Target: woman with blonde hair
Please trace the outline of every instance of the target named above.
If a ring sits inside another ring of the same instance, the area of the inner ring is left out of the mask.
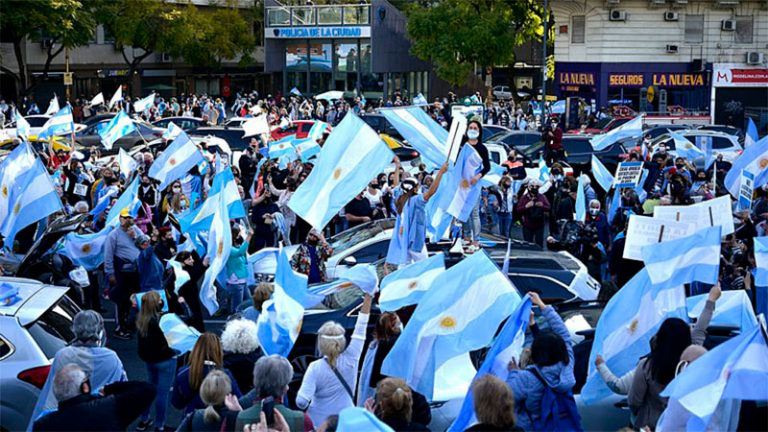
[[[365,341],[367,325],[371,308],[371,298],[370,294],[365,294],[363,304],[358,316],[356,324],[348,347],[346,341],[344,328],[338,323],[329,321],[322,325],[318,331],[318,349],[323,358],[309,364],[296,398],[296,403],[299,409],[307,410],[313,424],[320,425],[328,417],[338,413],[345,408],[354,406],[354,389],[357,383],[357,370],[360,358]]]
[[[187,415],[179,426],[177,430],[182,431],[199,431],[210,432],[235,430],[237,414],[242,410],[236,398],[232,393],[233,384],[229,375],[220,370],[211,370],[200,385],[199,394],[200,399],[205,405],[205,409],[197,409]]]
[[[516,420],[514,410],[514,397],[510,388],[506,383],[492,375],[484,375],[476,380],[472,385],[472,391],[474,403],[474,410],[479,423],[465,430],[467,431],[522,431],[522,429],[516,426]]]
[[[148,381],[155,386],[156,391],[155,404],[155,418],[154,423],[155,429],[163,430],[165,423],[169,392],[176,373],[176,352],[170,348],[159,325],[163,307],[163,301],[157,291],[148,291],[142,297],[141,306],[136,322],[138,341],[138,355],[146,363]],[[149,426],[151,405],[141,415],[139,424],[136,429],[140,431],[144,430]]]
[[[181,369],[176,376],[173,387],[172,403],[174,407],[185,410],[185,413],[189,413],[196,409],[202,409],[206,406],[201,399],[199,392],[204,377],[213,370],[220,370],[229,377],[232,388],[232,393],[239,397],[243,396],[231,372],[223,367],[223,350],[218,336],[207,331],[199,337],[190,354],[188,365]]]
[[[366,403],[366,408],[375,413],[377,417],[397,432],[404,431],[429,431],[428,426],[418,423],[412,422],[413,402],[413,397],[412,392],[408,385],[401,378],[386,378],[378,383],[376,390],[375,401],[369,399]]]

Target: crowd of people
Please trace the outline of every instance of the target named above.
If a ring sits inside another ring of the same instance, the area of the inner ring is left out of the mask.
[[[105,240],[103,266],[89,275],[92,283],[76,300],[83,309],[74,320],[75,343],[57,353],[33,421],[33,430],[123,430],[138,420],[135,430],[167,430],[168,403],[185,414],[177,430],[251,430],[308,431],[334,431],[343,408],[362,406],[396,431],[426,430],[431,418],[428,401],[399,378],[381,375],[381,363],[401,333],[406,316],[386,312],[379,316],[370,342],[366,334],[373,297],[366,295],[350,339],[341,324],[327,321],[317,332],[318,359],[308,365],[297,390],[289,391],[295,369],[286,357],[262,353],[255,325],[274,289],[270,282],[249,283],[247,255],[272,246],[298,244],[290,261],[294,270],[307,275],[309,284],[326,281],[325,261],[334,253],[329,236],[375,219],[394,218],[409,229],[408,253],[400,264],[423,260],[426,224],[425,207],[439,186],[448,165],[430,173],[423,164],[412,170],[404,169],[395,157],[393,171],[379,174],[320,232],[293,212],[287,202],[315,167],[313,161],[292,161],[283,166],[263,153],[269,143],[255,137],[232,170],[247,216],[231,223],[232,248],[218,292],[221,307],[215,315],[229,318],[221,335],[206,331],[206,315],[200,300],[200,283],[211,260],[188,248],[178,220],[206,200],[222,156],[203,142],[198,146],[208,162],[162,189],[147,171],[159,154],[149,149],[136,153],[136,172],[125,175],[118,160],[104,161],[73,148],[47,149],[39,153],[54,178],[67,215],[85,215],[78,234],[96,233],[106,226],[108,211],[135,176],[140,179],[138,213],[122,210],[117,228]],[[586,178],[565,174],[562,130],[556,121],[541,126],[548,175],[529,177],[514,149],[510,150],[500,182],[484,188],[467,223],[456,225],[470,253],[479,249],[481,231],[521,238],[552,250],[567,250],[584,263],[590,275],[603,284],[599,299],[606,301],[644,266],[641,262],[623,258],[629,216],[652,214],[655,206],[692,204],[729,194],[722,182],[731,166],[720,154],[707,170],[663,148],[650,149],[648,136],[629,151],[628,160],[640,162],[649,171],[643,183],[614,195]],[[756,188],[752,207],[735,212],[735,231],[723,240],[718,284],[691,284],[688,295],[710,293],[704,311],[693,331],[685,321],[668,319],[660,327],[650,352],[630,375],[616,378],[598,357],[599,373],[616,393],[627,394],[634,427],[653,429],[668,406],[660,391],[675,377],[678,361],[692,362],[700,356],[707,323],[722,290],[747,290],[757,303],[751,274],[755,267],[753,238],[768,232],[768,187]],[[540,332],[533,322],[527,357],[511,365],[507,382],[487,375],[472,384],[477,424],[467,430],[547,430],[540,417],[546,390],[569,394],[575,385],[573,344],[561,317],[534,292],[530,296],[548,330]],[[230,108],[219,98],[190,95],[167,99],[157,98],[153,107],[138,115],[148,120],[175,115],[196,116],[216,125],[231,115],[247,117],[264,111],[272,125],[303,119],[322,120],[336,126],[349,111],[364,115],[375,107],[362,97],[330,103],[294,95],[260,98],[256,92],[237,97]],[[485,122],[523,129],[536,128],[537,120],[511,104],[501,104],[487,111],[487,119],[471,118],[464,141],[480,156],[481,168],[469,181],[473,186],[491,170],[489,156],[481,135]],[[103,298],[115,303],[116,339],[137,339],[137,355],[146,365],[146,377],[127,377],[117,354],[104,346]],[[174,313],[201,334],[190,353],[183,354],[171,349],[159,325],[163,313]],[[435,120],[448,127],[452,95],[424,107]],[[36,238],[33,227],[19,233],[10,248],[24,252]],[[100,111],[81,100],[73,103],[73,115],[87,117]],[[177,289],[169,261],[180,266],[190,277]],[[34,113],[37,105],[25,99],[18,104],[21,112]],[[400,106],[410,101],[399,96],[377,106]],[[358,380],[360,358],[371,367]],[[113,108],[132,110],[129,97]],[[573,220],[580,210],[586,214],[583,221]],[[585,209],[577,209],[583,194]]]

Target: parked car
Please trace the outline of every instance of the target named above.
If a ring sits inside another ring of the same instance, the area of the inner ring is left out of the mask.
[[[661,135],[667,133],[671,130],[672,131],[676,131],[692,129],[691,125],[675,124],[664,124],[660,125],[656,124],[644,130],[643,136],[650,134],[651,140],[655,139]]]
[[[379,134],[386,134],[401,141],[404,141],[403,137],[399,133],[384,116],[378,113],[367,113],[359,117]]]
[[[53,148],[54,152],[60,150],[71,151],[71,141],[65,136],[53,136]],[[35,135],[30,135],[27,140],[35,151],[45,151],[43,147],[48,145],[50,139],[40,139]],[[16,147],[15,143],[17,139],[13,138],[0,141],[0,150],[7,151],[11,151]]]
[[[204,127],[200,127],[191,132],[189,136],[195,136],[202,137],[211,136],[220,138],[227,142],[230,148],[233,152],[238,151],[244,151],[249,145],[252,137],[242,137],[245,133],[242,128],[233,128],[217,126],[206,126]]]
[[[120,138],[113,144],[112,149],[107,150],[103,147],[100,136],[97,131],[106,126],[111,119],[102,119],[101,121],[94,123],[75,134],[75,138],[78,145],[87,149],[93,146],[99,148],[102,154],[111,155],[117,154],[120,149],[128,150],[137,145],[156,138],[162,137],[165,130],[140,120],[134,120],[137,130],[130,133]]]
[[[171,122],[183,130],[188,133],[194,132],[197,128],[211,126],[208,122],[200,118],[194,117],[183,117],[166,117],[152,122],[153,125],[158,127],[167,129]]]
[[[399,158],[401,162],[409,162],[417,159],[420,157],[420,153],[415,149],[409,146],[400,140],[383,133],[378,135],[386,142],[389,147],[395,154]]]
[[[733,126],[721,125],[704,125],[699,128],[699,130],[705,130],[719,132],[729,135],[737,136],[739,143],[743,145],[745,134],[743,130],[739,128]]]
[[[732,162],[742,153],[743,149],[736,136],[714,131],[698,129],[682,131],[678,133],[704,152],[710,145],[712,150],[713,154],[722,154],[724,160]],[[669,151],[675,152],[675,142],[668,133],[660,136],[650,144],[653,152],[655,152],[658,146],[664,144]],[[694,163],[698,166],[703,166],[705,161],[699,157]]]
[[[291,122],[291,124],[285,127],[274,127],[271,131],[271,138],[274,140],[278,140],[294,134],[297,139],[307,138],[309,132],[316,121],[312,120],[298,120]],[[330,133],[332,129],[330,126],[326,129],[326,133]]]
[[[494,86],[492,90],[493,97],[498,100],[508,100],[512,98],[512,89],[508,86],[500,85],[498,86]]]
[[[84,118],[83,124],[86,126],[90,126],[97,123],[101,122],[104,120],[110,120],[117,114],[113,113],[102,113],[104,114],[100,114],[94,115],[85,119]]]
[[[627,151],[620,142],[614,143],[604,149],[595,151],[590,142],[590,136],[582,135],[568,135],[563,137],[562,142],[566,155],[566,159],[569,165],[574,168],[577,174],[582,173],[591,172],[591,159],[594,154],[606,168],[611,173],[615,172],[619,162],[623,161],[627,156]]]
[[[51,117],[48,115],[32,115],[24,117],[30,126],[29,136],[37,136],[42,132],[42,128]],[[13,138],[17,137],[16,124],[13,122],[8,125],[1,131],[8,136],[6,137]],[[83,123],[74,123],[75,131],[80,131],[86,127]]]
[[[571,134],[596,134],[605,133],[620,126],[629,121],[635,117],[618,117],[614,118],[606,117],[597,121],[596,126],[592,128],[588,128],[584,130],[578,129],[574,129],[566,131],[566,133]]]
[[[502,126],[491,124],[483,124],[482,127],[482,141],[485,142],[493,136],[503,133],[512,131],[509,128]]]
[[[72,321],[80,308],[66,295],[67,288],[45,284],[35,280],[13,277],[0,277],[0,283],[18,289],[19,300],[12,304],[0,306],[0,386],[2,393],[0,400],[0,428],[4,431],[25,430],[40,393],[48,377],[52,361],[57,351],[71,343],[75,338],[72,328]]]
[[[492,136],[486,140],[484,138],[484,143],[502,143],[510,148],[514,148],[519,151],[521,151],[541,141],[541,133],[534,131],[525,131],[516,130],[499,133]]]

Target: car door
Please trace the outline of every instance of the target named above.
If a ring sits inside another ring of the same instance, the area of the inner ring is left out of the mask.
[[[99,125],[106,125],[107,121],[96,123],[88,127],[80,132],[76,134],[76,141],[79,142],[81,146],[88,147],[94,146],[101,147],[101,142],[100,137],[97,132]]]

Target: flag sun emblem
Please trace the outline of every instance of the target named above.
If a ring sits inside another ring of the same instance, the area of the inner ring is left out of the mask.
[[[334,180],[338,180],[340,178],[342,171],[340,167],[334,171],[333,176]]]
[[[451,329],[455,327],[456,326],[456,322],[454,318],[450,316],[446,316],[440,320],[440,326],[447,329]]]
[[[89,253],[91,250],[92,249],[90,244],[85,244],[81,247],[81,251],[84,253]]]
[[[176,162],[175,158],[171,158],[169,161],[169,165],[173,166],[174,164],[175,166]]]

